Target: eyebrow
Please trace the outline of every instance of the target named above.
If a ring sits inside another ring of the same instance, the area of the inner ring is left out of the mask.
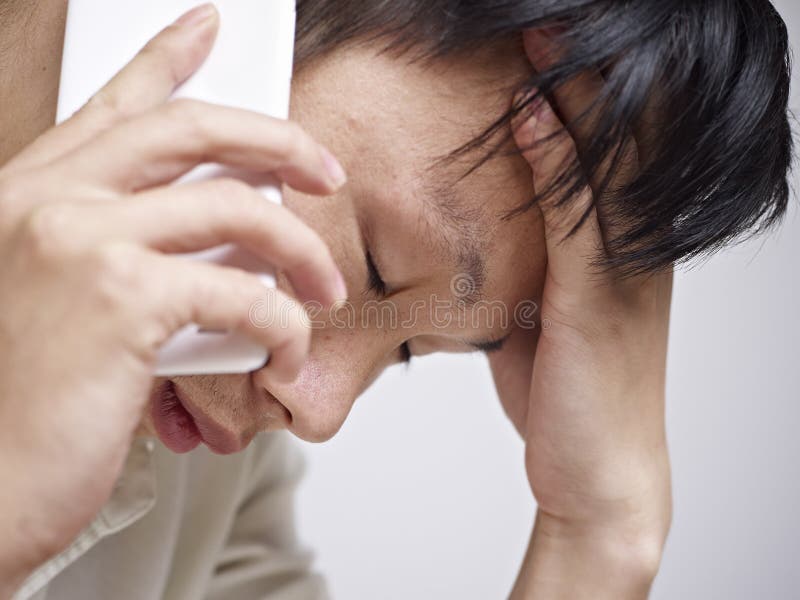
[[[479,219],[480,211],[468,208],[459,195],[455,185],[444,183],[449,178],[445,177],[435,182],[428,182],[425,187],[424,216],[430,228],[436,230],[438,225],[445,229],[449,235],[443,236],[448,253],[454,260],[457,271],[451,281],[451,292],[468,306],[472,306],[482,300],[486,278],[485,242],[486,236]],[[438,174],[433,170],[432,175]]]
[[[451,287],[455,287],[456,278],[465,275],[472,284],[467,294],[458,298],[468,306],[473,306],[483,299],[487,268],[485,254],[487,233],[480,223],[480,210],[469,208],[461,197],[454,182],[448,183],[449,179],[447,175],[434,169],[429,173],[435,177],[424,184],[423,218],[430,229],[436,230],[436,225],[440,225],[447,230],[450,235],[445,237],[448,254],[453,258],[458,271],[452,280]],[[512,335],[511,331],[499,339],[474,340],[464,339],[464,343],[478,352],[491,353],[500,351]]]

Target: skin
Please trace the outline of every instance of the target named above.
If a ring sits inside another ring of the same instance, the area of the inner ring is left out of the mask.
[[[542,206],[512,221],[500,221],[498,215],[541,190],[587,139],[575,129],[519,156],[497,159],[461,182],[453,165],[431,176],[431,164],[481,130],[487,118],[508,108],[515,82],[547,54],[547,38],[526,33],[526,43],[486,48],[472,61],[457,57],[432,66],[409,65],[366,47],[351,47],[304,66],[295,81],[293,117],[304,129],[236,111],[192,103],[164,104],[177,82],[197,68],[213,42],[217,19],[213,12],[168,29],[106,89],[68,123],[46,133],[0,170],[0,241],[6,261],[0,270],[0,290],[15,290],[2,303],[0,423],[15,423],[0,438],[0,458],[11,494],[0,500],[1,579],[11,591],[27,572],[66,546],[108,497],[132,435],[149,431],[151,372],[158,347],[184,323],[243,330],[274,351],[270,365],[248,376],[175,379],[182,401],[226,430],[219,452],[241,450],[257,431],[286,427],[304,439],[325,440],[339,429],[357,396],[388,365],[399,360],[398,346],[409,341],[413,354],[469,350],[469,343],[510,338],[490,359],[504,407],[526,441],[527,475],[539,504],[537,523],[513,598],[644,598],[656,570],[669,523],[669,470],[663,431],[663,382],[671,275],[624,281],[596,274],[589,265],[607,236],[601,209],[568,243],[562,240],[581,205],[592,200],[591,185],[571,207]],[[358,308],[369,298],[361,228],[368,226],[370,248],[391,290],[390,299],[402,317],[418,299],[447,296],[459,267],[449,254],[453,231],[432,218],[433,184],[452,193],[453,204],[479,232],[486,261],[486,297],[513,306],[523,300],[536,300],[547,328],[437,326],[425,311],[411,327],[306,328],[298,316],[289,328],[259,328],[247,316],[253,302],[271,292],[282,303],[314,299],[325,305],[344,295]],[[189,189],[156,188],[208,158],[275,174],[289,185],[285,208],[267,207],[248,186],[233,182],[199,184]],[[223,243],[236,241],[280,269],[279,292],[266,291],[248,274],[206,265],[189,265],[165,254]],[[600,74],[588,74],[560,90],[555,101],[569,123],[597,93]],[[517,127],[516,140],[523,149],[561,129],[553,111],[546,104]],[[20,147],[47,128],[40,111],[18,104],[36,122],[18,135]],[[335,152],[350,176],[343,188],[327,152],[302,131],[308,130]],[[61,5],[52,0],[38,25],[57,35]],[[48,65],[57,64],[44,44],[39,58]],[[48,319],[35,309],[47,297]],[[37,77],[29,89],[51,90]],[[83,510],[57,510],[65,500]]]
[[[520,155],[495,160],[467,178],[457,181],[471,162],[437,166],[437,159],[446,156],[488,125],[487,115],[503,114],[511,102],[513,84],[529,73],[530,65],[519,44],[490,49],[468,63],[461,58],[424,68],[409,68],[406,60],[377,54],[376,47],[356,47],[337,52],[301,69],[294,78],[292,118],[335,151],[349,173],[349,184],[323,202],[291,189],[285,193],[285,204],[320,234],[344,272],[357,326],[315,328],[312,349],[297,379],[289,384],[274,381],[266,370],[244,375],[175,378],[182,399],[229,431],[232,451],[243,449],[257,431],[287,427],[296,435],[309,441],[326,441],[339,430],[357,398],[387,366],[399,361],[399,346],[407,341],[414,356],[440,351],[475,351],[466,343],[499,340],[516,328],[512,321],[504,328],[501,319],[482,318],[479,307],[467,308],[464,322],[453,318],[446,328],[436,318],[430,298],[452,301],[451,281],[462,272],[453,253],[458,236],[440,225],[437,183],[451,182],[457,213],[471,218],[486,257],[485,301],[512,308],[524,300],[540,298],[546,263],[541,215],[534,210],[508,222],[500,217],[531,197],[530,169]],[[391,291],[384,299],[369,290],[365,253],[367,245]],[[388,319],[364,318],[364,302],[388,302],[398,317],[398,327],[391,327]],[[279,409],[264,410],[265,393],[279,400]],[[488,107],[488,111],[475,111],[475,102]],[[286,278],[279,278],[279,287],[288,288]],[[369,81],[370,94],[364,94],[364,81]]]

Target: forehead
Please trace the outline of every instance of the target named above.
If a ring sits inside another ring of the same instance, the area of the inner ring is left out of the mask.
[[[475,177],[463,179],[464,174],[480,159],[480,151],[449,161],[443,160],[482,132],[509,109],[515,89],[529,76],[530,66],[519,39],[511,39],[465,53],[434,60],[423,60],[411,53],[398,55],[384,51],[384,44],[345,46],[306,65],[296,73],[293,90],[293,117],[301,121],[317,137],[333,146],[352,174],[357,175],[360,183],[389,190],[401,187],[416,196],[440,198],[450,216],[465,216],[472,221],[476,215],[456,215],[452,208],[464,208],[464,200],[472,199],[473,209],[499,194],[507,194],[509,179],[514,177],[521,166],[514,160],[496,160]]]
[[[324,106],[326,114],[338,123],[338,133],[351,138],[353,144],[372,149],[380,147],[390,152],[393,147],[405,148],[391,142],[413,139],[416,151],[406,159],[415,158],[427,164],[469,141],[508,109],[513,93],[530,74],[530,67],[519,39],[515,38],[452,56],[427,60],[410,52],[400,55],[386,51],[383,42],[345,45],[328,54],[303,65],[295,74],[293,110],[305,113]],[[337,133],[335,125],[320,123],[321,127]]]
[[[405,244],[404,256],[396,260],[417,261],[436,253],[437,258],[455,258],[448,267],[452,271],[455,262],[473,266],[480,255],[508,258],[510,239],[501,217],[531,197],[530,170],[509,144],[507,153],[465,177],[482,155],[480,151],[446,161],[454,151],[480,134],[510,107],[514,93],[529,74],[530,68],[519,40],[510,40],[472,52],[433,61],[413,60],[413,55],[392,55],[379,46],[357,45],[346,47],[304,66],[294,77],[293,115],[324,143],[333,147],[350,174],[349,194],[358,212],[369,221],[381,221],[381,243],[395,236],[395,247]],[[463,243],[466,235],[478,243],[467,248]],[[408,247],[411,237],[416,247]]]

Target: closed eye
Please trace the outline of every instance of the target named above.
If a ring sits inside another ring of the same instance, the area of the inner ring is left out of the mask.
[[[473,347],[477,351],[487,353],[491,353],[501,351],[511,334],[509,334],[499,339],[474,342],[470,342],[469,345]]]
[[[410,346],[408,342],[404,342],[399,348],[398,350],[401,362],[407,365],[410,365],[412,360],[412,355],[411,351]]]
[[[368,273],[367,289],[379,298],[385,298],[388,294],[388,286],[382,277],[369,250],[366,253],[367,274]],[[399,346],[398,351],[399,362],[409,365],[412,359],[412,354],[409,343],[405,342]]]
[[[366,251],[367,275],[368,273],[367,289],[380,298],[384,298],[388,292],[388,287],[381,275],[375,263],[370,251]]]

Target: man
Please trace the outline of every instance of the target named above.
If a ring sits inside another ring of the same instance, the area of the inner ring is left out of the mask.
[[[670,518],[669,473],[663,433],[663,380],[671,262],[717,246],[748,227],[776,220],[785,206],[789,146],[785,33],[767,2],[710,3],[702,9],[676,2],[620,7],[601,1],[578,6],[521,1],[510,16],[506,3],[488,3],[477,12],[436,3],[300,2],[298,64],[293,91],[293,118],[335,152],[342,165],[298,128],[227,109],[189,103],[163,104],[176,84],[192,74],[210,49],[218,22],[215,11],[202,7],[168,28],[73,120],[29,143],[52,122],[64,3],[43,0],[31,14],[7,9],[19,22],[4,71],[17,85],[4,85],[7,164],[1,175],[3,363],[0,411],[3,480],[0,562],[6,594],[38,598],[315,598],[324,593],[291,533],[291,491],[299,466],[281,434],[255,435],[284,428],[307,440],[326,440],[338,430],[357,396],[388,364],[433,351],[489,351],[502,402],[527,444],[527,473],[540,509],[514,597],[644,598],[656,570]],[[265,293],[250,276],[205,265],[189,265],[166,255],[225,242],[238,242],[283,270],[272,305],[311,300],[327,306],[345,296],[358,313],[371,301],[390,301],[403,327],[373,320],[336,328],[333,315],[311,334],[295,310],[286,327],[260,327],[249,310]],[[271,363],[251,375],[151,381],[154,352],[176,329],[187,322],[246,331],[273,351]],[[163,187],[199,162],[210,159],[277,175],[288,184],[285,209],[266,207],[249,187],[232,181]],[[513,308],[536,300],[549,327],[476,318],[483,300]],[[451,312],[466,319],[437,320],[414,304],[434,297],[452,299]],[[524,155],[509,152],[511,133]],[[595,259],[617,269],[598,273]],[[466,294],[453,282],[466,274]]]

